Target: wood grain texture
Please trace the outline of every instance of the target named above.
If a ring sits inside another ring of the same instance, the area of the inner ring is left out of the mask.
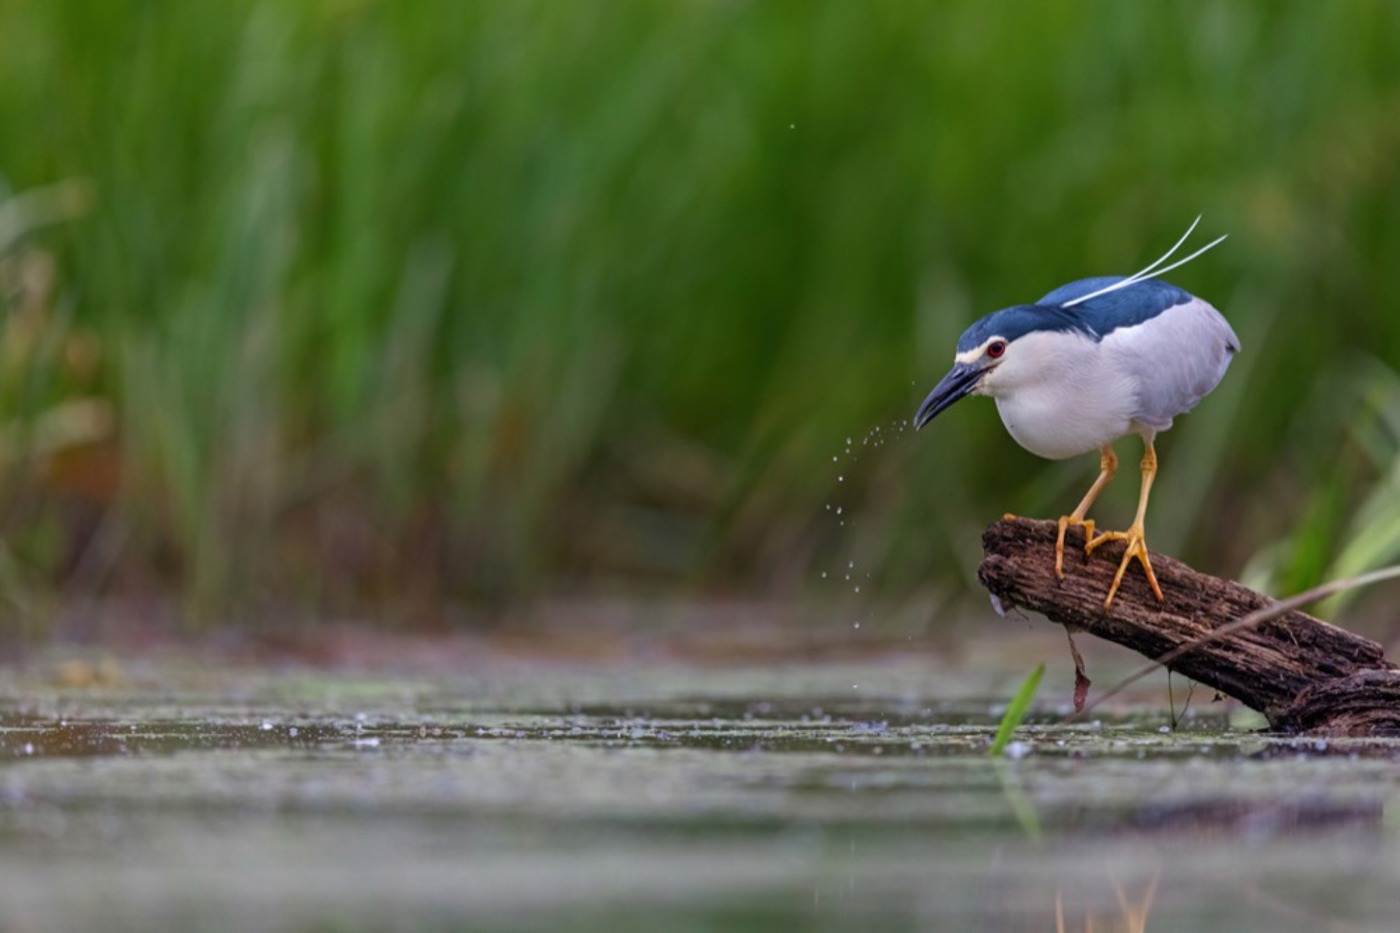
[[[1159,604],[1137,563],[1130,567],[1109,612],[1102,605],[1123,552],[1122,542],[1107,543],[1086,559],[1082,529],[1071,528],[1066,540],[1064,581],[1057,579],[1054,569],[1055,522],[1008,518],[991,524],[983,535],[985,557],[979,569],[980,582],[1007,607],[1016,605],[1042,614],[1051,620],[1127,647],[1153,660],[1217,628],[1274,603],[1268,597],[1233,582],[1203,574],[1166,555],[1150,554],[1165,600]],[[1380,644],[1297,611],[1190,650],[1170,664],[1174,671],[1235,698],[1264,714],[1276,730],[1331,735],[1400,735],[1400,672],[1385,658]]]

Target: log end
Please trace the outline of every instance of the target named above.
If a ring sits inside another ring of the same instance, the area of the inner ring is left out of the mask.
[[[1287,707],[1268,713],[1272,726],[1279,731],[1336,738],[1400,737],[1400,670],[1364,670],[1345,677],[1322,682],[1305,689]]]

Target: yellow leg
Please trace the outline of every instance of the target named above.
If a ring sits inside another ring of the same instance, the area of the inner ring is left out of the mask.
[[[1104,445],[1101,449],[1101,472],[1073,513],[1061,517],[1058,522],[1058,532],[1056,546],[1056,574],[1063,581],[1063,559],[1065,535],[1068,527],[1072,525],[1083,525],[1085,529],[1085,537],[1086,543],[1094,537],[1095,524],[1093,520],[1086,520],[1085,516],[1099,494],[1116,472],[1118,460],[1110,445]]]
[[[1151,565],[1145,541],[1144,521],[1151,488],[1157,469],[1157,460],[1152,438],[1144,438],[1145,450],[1141,465],[1142,482],[1139,502],[1135,520],[1127,532],[1103,532],[1092,538],[1086,546],[1086,552],[1090,553],[1104,543],[1111,540],[1124,540],[1127,544],[1125,553],[1105,601],[1105,609],[1109,608],[1130,562],[1135,558],[1142,564],[1148,581],[1160,603],[1164,598]]]

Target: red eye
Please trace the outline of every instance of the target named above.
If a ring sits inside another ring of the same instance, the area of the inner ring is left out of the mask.
[[[1003,355],[1006,349],[1006,342],[1001,340],[996,340],[989,344],[986,352],[988,356],[994,359],[999,358]]]

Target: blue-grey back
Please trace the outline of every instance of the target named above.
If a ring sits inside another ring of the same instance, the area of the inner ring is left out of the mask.
[[[1079,333],[1097,342],[1119,328],[1136,326],[1161,314],[1168,309],[1192,301],[1192,296],[1187,292],[1162,280],[1148,279],[1070,307],[1064,304],[1123,280],[1120,275],[1079,280],[1057,288],[1032,305],[1020,305],[994,312],[976,322],[965,331],[958,343],[958,352],[978,347],[993,335],[1012,341],[1033,331],[1071,331]]]

